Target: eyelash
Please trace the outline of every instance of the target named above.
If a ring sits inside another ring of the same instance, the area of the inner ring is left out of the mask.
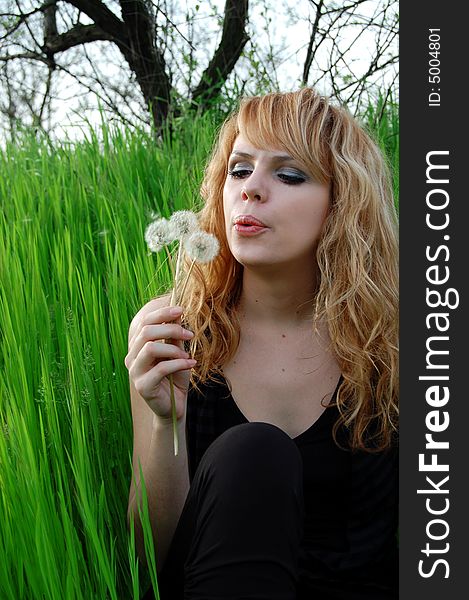
[[[298,185],[304,182],[306,180],[303,178],[298,176],[294,176],[288,175],[284,173],[279,173],[278,176],[281,180],[281,181],[287,185]],[[246,175],[243,175],[247,173],[249,174],[253,172],[246,169],[240,169],[236,170],[232,169],[228,169],[228,175],[231,177],[241,179]]]

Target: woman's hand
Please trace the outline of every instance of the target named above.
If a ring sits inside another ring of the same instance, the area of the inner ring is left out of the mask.
[[[167,376],[172,374],[173,378],[177,420],[179,420],[185,415],[188,388],[190,377],[190,369],[195,366],[196,361],[189,358],[189,354],[184,351],[183,341],[191,339],[194,334],[180,325],[180,318],[184,309],[180,307],[163,307],[147,314],[137,326],[132,338],[129,342],[129,350],[124,362],[130,377],[137,391],[144,399],[153,412],[163,420],[171,421],[170,383]]]

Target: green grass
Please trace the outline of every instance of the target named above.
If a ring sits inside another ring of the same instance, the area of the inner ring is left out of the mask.
[[[85,142],[54,145],[25,136],[18,146],[8,146],[0,154],[0,226],[2,245],[0,252],[0,363],[0,599],[5,600],[136,599],[151,581],[155,592],[158,588],[153,567],[151,576],[141,568],[135,553],[133,531],[127,532],[126,515],[131,469],[132,429],[127,371],[124,364],[129,322],[137,310],[169,283],[169,274],[161,257],[149,254],[142,237],[152,210],[167,216],[176,209],[199,206],[198,188],[217,123],[210,114],[198,119],[183,119],[176,127],[173,142],[157,143],[148,135],[103,127],[99,138],[90,131]],[[386,148],[391,139],[390,164],[397,165],[397,146],[388,126],[380,125],[379,136]],[[144,508],[148,554],[153,553],[147,512]]]
[[[399,205],[399,107],[391,98],[384,104],[384,100],[381,96],[376,103],[369,102],[362,118],[362,123],[368,131],[378,143],[386,155],[391,173],[393,177],[393,189],[396,207],[398,211]]]

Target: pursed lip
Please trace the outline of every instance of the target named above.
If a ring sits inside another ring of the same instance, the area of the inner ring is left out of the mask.
[[[252,215],[237,215],[234,220],[234,224],[244,225],[248,225],[260,227],[267,227],[267,225]]]

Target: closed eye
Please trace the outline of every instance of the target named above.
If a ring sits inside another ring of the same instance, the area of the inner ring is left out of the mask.
[[[302,183],[307,180],[306,179],[306,178],[299,175],[295,175],[284,173],[278,173],[278,176],[280,180],[289,185],[297,185]]]
[[[296,169],[287,168],[283,166],[274,170],[273,173],[281,182],[287,185],[298,185],[304,182],[308,179],[304,173]],[[244,179],[250,176],[254,170],[252,166],[249,162],[239,161],[229,165],[227,173],[229,177],[236,179]]]
[[[231,177],[236,178],[243,178],[250,175],[252,172],[251,170],[242,168],[237,168],[239,169],[229,169],[227,174]]]

